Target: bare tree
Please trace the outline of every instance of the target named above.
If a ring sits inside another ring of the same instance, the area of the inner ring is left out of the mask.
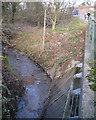
[[[50,19],[52,26],[52,30],[54,30],[56,25],[57,20],[60,13],[64,13],[62,15],[64,16],[65,15],[66,17],[66,14],[69,14],[70,17],[71,14],[69,13],[72,13],[72,9],[69,9],[73,7],[75,3],[69,2],[71,1],[65,2],[67,1],[63,1],[61,2],[49,2],[48,8],[49,7],[47,11],[48,12],[48,16],[47,17],[49,16],[48,20],[49,19]],[[63,16],[61,16],[61,17],[62,17]]]
[[[14,16],[16,12],[17,3],[15,2],[10,3],[12,4],[12,23],[14,23]]]
[[[19,10],[21,6],[20,7],[20,2],[3,2],[2,5],[2,14],[3,22],[7,22],[14,23],[14,18],[17,10],[18,11]]]
[[[52,30],[56,29],[55,28],[57,17],[58,12],[60,8],[60,3],[58,2],[59,3],[54,2],[55,11],[54,11],[52,19]]]
[[[55,28],[57,17],[58,11],[59,13],[60,6],[60,2],[56,2],[52,3],[50,2],[48,6],[49,6],[48,11],[47,9],[49,17],[49,18],[51,22],[52,26],[52,30],[56,29]]]
[[[44,7],[42,3],[43,2],[30,2],[28,3],[27,1],[26,5],[28,13],[29,14],[25,16],[27,16],[27,19],[29,19],[37,25],[40,26],[40,24],[42,24],[44,13],[44,8],[42,7]],[[31,18],[30,19],[30,17],[31,17]]]
[[[46,9],[45,7],[44,18],[44,24],[43,37],[43,42],[42,49],[44,50],[45,37],[46,24]]]

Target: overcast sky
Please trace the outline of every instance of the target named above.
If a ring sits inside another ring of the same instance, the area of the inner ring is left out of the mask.
[[[70,1],[71,3],[75,2],[76,3],[75,6],[77,6],[81,4],[85,1],[90,1],[94,3],[96,0],[28,0],[26,1],[29,2],[50,2],[48,1],[52,2],[53,1],[60,2],[64,1],[69,2]],[[27,0],[19,0],[20,1],[24,2],[25,1]],[[93,5],[94,5],[94,4],[93,3]]]
[[[72,1],[76,1],[76,5],[79,5],[85,1],[87,0],[74,0]],[[89,0],[94,3],[96,0]]]
[[[84,1],[90,1],[94,3],[96,0],[66,0],[66,1],[70,1],[70,2],[76,2],[76,5],[79,5],[82,4]],[[57,0],[59,2],[59,1],[63,1],[63,0]],[[64,1],[65,1],[65,0]]]

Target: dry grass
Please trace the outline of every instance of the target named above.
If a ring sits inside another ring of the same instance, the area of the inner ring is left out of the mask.
[[[18,33],[15,38],[12,42],[15,44],[16,44],[16,48],[26,53],[33,59],[41,65],[45,70],[52,68],[55,64],[59,70],[62,71],[66,70],[68,65],[72,59],[82,61],[84,46],[84,30],[85,24],[77,18],[74,18],[73,22],[64,28],[60,28],[53,31],[52,31],[49,29],[46,30],[45,47],[44,51],[41,54],[42,48],[42,40],[43,28],[37,27],[28,26],[24,25],[21,26],[22,30],[23,31],[18,31]],[[15,26],[18,27],[18,25]]]

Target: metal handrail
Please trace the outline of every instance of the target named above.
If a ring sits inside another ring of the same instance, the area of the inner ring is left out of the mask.
[[[87,31],[88,35],[87,38],[86,38],[88,42],[89,45],[90,43],[90,56],[89,60],[91,63],[93,59],[94,61],[94,44],[95,34],[95,30],[96,20],[94,18],[90,17],[88,21],[88,31],[87,29],[88,33]]]

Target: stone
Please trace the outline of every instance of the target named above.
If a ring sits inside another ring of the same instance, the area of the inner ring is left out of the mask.
[[[76,78],[80,78],[78,79],[82,78],[82,74],[83,76],[82,72],[79,73],[74,75],[73,78],[75,79]]]
[[[74,58],[68,66],[68,68],[73,67],[78,64],[80,64],[80,61],[75,61]]]
[[[81,93],[81,88],[77,88],[79,89],[76,89],[72,92],[76,95],[77,95]]]
[[[83,67],[83,63],[79,63],[81,64],[77,64],[76,67],[81,68]]]

